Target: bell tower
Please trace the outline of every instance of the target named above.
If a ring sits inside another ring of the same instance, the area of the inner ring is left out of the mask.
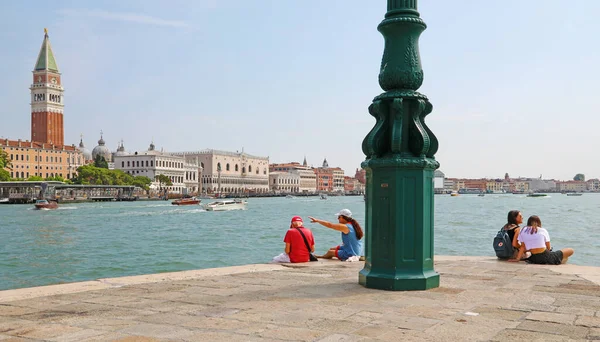
[[[58,67],[51,48],[47,29],[44,29],[45,35],[33,72],[33,82],[30,88],[31,92],[31,141],[51,144],[59,146],[64,145],[64,132],[63,117],[64,101],[63,97],[64,89],[62,86],[61,77]]]

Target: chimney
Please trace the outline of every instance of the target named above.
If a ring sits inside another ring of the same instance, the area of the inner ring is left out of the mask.
[[[18,139],[18,147],[21,147],[21,139]]]

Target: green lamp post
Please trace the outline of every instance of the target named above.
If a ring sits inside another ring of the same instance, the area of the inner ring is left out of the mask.
[[[392,290],[423,290],[439,287],[439,274],[434,271],[434,213],[433,174],[440,164],[433,158],[438,148],[438,140],[424,122],[425,116],[432,112],[432,106],[427,97],[416,91],[423,83],[423,75],[418,46],[419,35],[427,28],[417,11],[417,0],[388,0],[386,17],[377,27],[386,40],[379,76],[379,84],[385,92],[375,98],[368,111],[377,121],[364,140],[361,147],[367,159],[362,163],[367,179],[365,267],[359,272],[359,283],[369,288]]]

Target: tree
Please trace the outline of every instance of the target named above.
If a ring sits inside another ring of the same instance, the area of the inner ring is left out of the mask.
[[[171,177],[166,176],[162,174],[158,174],[160,175],[156,176],[156,180],[158,180],[159,184],[159,186],[163,184],[163,183],[167,186],[172,186],[172,182],[170,178]]]
[[[574,176],[573,180],[578,181],[585,181],[585,176],[586,175],[582,174],[579,173]]]
[[[108,163],[104,157],[100,155],[97,155],[94,161],[94,166],[100,168],[108,169]]]
[[[9,172],[5,170],[2,168],[0,168],[0,181],[10,181],[11,179]]]
[[[145,176],[135,176],[137,177],[133,177],[132,185],[139,187],[145,190],[149,190],[149,186],[152,182],[153,181],[149,178]]]

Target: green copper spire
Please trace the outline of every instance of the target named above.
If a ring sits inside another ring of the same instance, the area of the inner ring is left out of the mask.
[[[35,71],[47,70],[55,72],[59,72],[50,44],[47,29],[44,29],[45,35],[35,67]]]

